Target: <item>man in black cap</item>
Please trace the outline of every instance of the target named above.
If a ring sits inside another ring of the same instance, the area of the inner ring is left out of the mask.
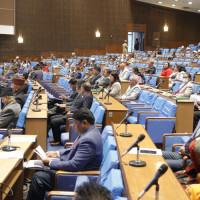
[[[21,110],[21,109],[20,105],[16,102],[13,96],[12,89],[13,88],[1,88],[0,95],[1,98],[4,105],[4,106],[0,113],[0,128],[7,128],[7,127],[11,122],[16,123]]]
[[[90,80],[90,84],[93,85],[94,85],[96,81],[100,78],[101,78],[101,74],[100,71],[101,73],[101,68],[97,65],[95,65],[93,71],[93,75],[94,75],[92,79]]]

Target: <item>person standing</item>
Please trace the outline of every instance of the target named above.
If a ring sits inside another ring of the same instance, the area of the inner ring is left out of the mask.
[[[124,42],[122,46],[123,51],[123,55],[124,53],[127,54],[128,50],[127,40],[124,40]]]

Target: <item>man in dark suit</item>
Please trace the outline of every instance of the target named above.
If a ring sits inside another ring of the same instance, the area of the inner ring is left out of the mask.
[[[30,77],[31,79],[39,82],[43,80],[43,73],[40,69],[40,65],[38,64],[32,68],[35,70],[32,72],[31,71]]]
[[[28,195],[27,200],[44,200],[45,191],[49,191],[54,189],[54,182],[56,170],[62,170],[74,172],[83,171],[98,170],[101,164],[102,158],[103,147],[101,135],[97,128],[95,127],[94,122],[95,120],[93,115],[90,110],[86,108],[82,108],[73,113],[73,117],[74,121],[73,126],[74,129],[79,135],[77,139],[74,143],[70,149],[65,149],[58,151],[53,151],[45,153],[49,157],[43,160],[44,165],[49,166],[50,170],[36,172],[33,177]],[[59,158],[54,160],[53,158]]]
[[[70,109],[70,113],[73,113],[83,107],[90,109],[91,106],[93,101],[93,96],[91,92],[91,86],[88,82],[81,84],[81,91],[78,95]],[[61,144],[60,137],[61,133],[60,129],[59,129],[61,125],[65,125],[66,123],[66,115],[54,115],[56,116],[52,116],[51,121],[52,132],[53,134],[54,140],[51,140],[50,142],[52,146],[62,145]]]
[[[98,88],[100,86],[104,88],[108,87],[109,86],[111,82],[110,79],[110,75],[112,71],[107,67],[105,67],[104,69],[103,67],[102,74],[103,76],[96,81],[95,87]]]
[[[13,81],[11,86],[13,93],[15,97],[16,102],[19,104],[20,104],[22,110],[24,104],[26,100],[26,98],[23,91],[24,89],[24,84],[25,80],[23,79],[17,78],[13,78]]]
[[[100,71],[101,73],[101,68],[97,65],[95,64],[93,71],[93,78],[90,80],[90,84],[93,85],[94,85],[99,78],[101,78],[101,74]]]

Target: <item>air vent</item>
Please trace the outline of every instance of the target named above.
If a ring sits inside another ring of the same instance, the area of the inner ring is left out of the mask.
[[[190,7],[183,7],[183,9],[190,9]]]

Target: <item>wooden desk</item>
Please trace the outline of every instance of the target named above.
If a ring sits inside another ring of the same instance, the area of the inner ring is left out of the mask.
[[[52,83],[57,83],[59,78],[65,76],[63,75],[57,74],[53,74],[53,78]]]
[[[60,67],[53,67],[53,73],[58,74],[59,74],[59,73],[62,68]]]
[[[195,82],[200,83],[200,74],[196,74],[195,77]]]
[[[121,80],[121,94],[124,94],[129,86],[130,85],[130,81],[125,80]]]
[[[128,110],[128,109],[119,102],[113,98],[111,97],[109,97],[112,104],[113,105],[107,105],[104,103],[108,101],[108,97],[105,99],[103,100],[98,98],[102,96],[102,93],[98,95],[94,95],[94,96],[105,109],[106,109],[104,121],[104,125],[111,125],[112,121],[114,123],[118,123],[125,117]],[[105,92],[104,95],[105,97]]]
[[[41,109],[41,112],[35,112],[31,109],[35,109],[36,107],[36,106],[32,104],[29,109],[26,117],[25,132],[26,135],[37,135],[38,137],[38,145],[41,145],[45,152],[46,150],[47,129],[47,94],[42,94],[42,99],[38,101],[40,102],[38,103],[43,103],[42,105],[38,105],[38,109]]]
[[[11,197],[6,197],[6,194],[0,192],[0,200],[7,198],[6,199],[6,200],[10,199],[15,200],[19,200],[23,199],[23,183],[24,179],[23,168],[23,159],[20,159],[14,158],[12,159],[0,159],[0,169],[1,167],[0,174],[0,189],[6,193],[8,193],[9,191],[8,187],[4,187],[2,183],[3,183],[9,186],[13,191],[13,196]],[[12,145],[21,147],[16,151],[23,151],[24,153],[24,159],[29,160],[31,159],[34,153],[33,149],[34,150],[36,146],[36,142],[12,142]],[[19,135],[12,135],[11,138],[14,137],[29,137],[31,136]],[[7,145],[7,139],[5,139],[5,140],[1,142],[0,146],[5,145]],[[37,135],[33,137],[37,138]],[[1,153],[3,151],[1,150],[0,150]]]
[[[169,87],[169,77],[160,76],[156,76],[158,77],[157,82],[158,85],[161,81],[162,80],[164,80],[164,82],[160,84],[162,85],[159,86],[159,89],[168,89]]]
[[[122,171],[125,188],[125,192],[129,200],[136,200],[140,194],[154,176],[158,169],[163,163],[167,164],[162,156],[154,155],[139,155],[139,159],[146,162],[146,167],[132,167],[123,163],[128,163],[132,160],[136,160],[136,154],[127,154],[119,160],[123,162],[121,162],[120,167]],[[174,175],[172,171],[169,167],[166,173],[160,178],[158,182],[160,186],[159,199],[162,200],[189,200],[189,199],[179,182]],[[128,132],[133,133],[133,136],[128,138],[117,136],[115,135],[117,146],[118,151],[120,156],[129,148],[138,137],[140,134],[144,134],[146,136],[144,140],[138,144],[142,148],[151,148],[156,149],[156,148],[151,139],[148,135],[144,129],[142,125],[136,124],[128,124]],[[152,186],[149,190],[140,200],[155,200],[155,186]],[[117,129],[117,133],[124,132],[125,126],[126,125],[122,125]],[[115,130],[118,124],[114,124],[114,128]]]
[[[40,86],[41,88],[41,93],[39,94],[44,94],[45,93],[45,89],[39,84],[41,83],[36,82],[36,84],[35,86],[33,82],[32,84],[32,88],[33,86],[34,94],[39,88]]]
[[[150,88],[152,89],[147,91],[153,92],[158,94],[157,95],[166,99],[174,102],[177,106],[176,116],[175,131],[177,133],[184,133],[182,132],[192,133],[193,131],[193,124],[194,108],[194,104],[192,101],[188,100],[179,100],[175,98],[173,98],[169,97],[173,95],[173,94],[166,92],[162,91],[162,93],[158,93],[156,92],[160,92],[162,90],[157,90],[153,88]],[[144,85],[140,86],[145,89],[146,89],[151,87]]]

